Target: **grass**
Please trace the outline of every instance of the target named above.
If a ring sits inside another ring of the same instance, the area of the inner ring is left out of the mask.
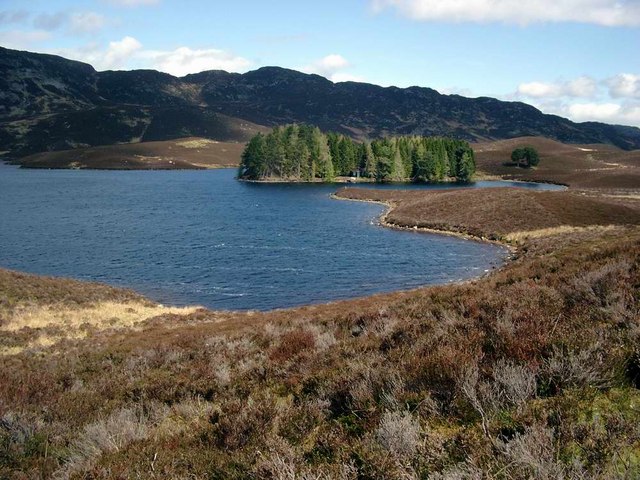
[[[43,277],[0,269],[0,355],[11,355],[27,350],[31,352],[54,346],[68,340],[90,338],[103,330],[133,329],[148,321],[160,316],[171,316],[175,319],[198,312],[198,307],[177,308],[157,305],[130,291],[95,283]]]
[[[60,151],[39,153],[20,159],[19,164],[31,168],[70,168],[93,169],[194,169],[236,167],[240,162],[240,157],[244,147],[243,142],[219,142],[201,138],[187,138],[178,140],[160,141],[91,147]]]
[[[525,137],[513,139],[479,143],[472,145],[476,154],[477,165],[481,174],[511,179],[541,181],[550,181],[571,186],[577,189],[614,189],[624,191],[637,189],[640,184],[640,150],[624,151],[609,145],[569,145],[541,137]],[[512,150],[523,145],[533,146],[539,151],[541,159],[539,166],[532,169],[526,169],[503,165],[509,161]]]
[[[54,345],[64,340],[86,338],[101,330],[112,329],[130,329],[139,328],[141,324],[151,319],[164,315],[185,316],[196,311],[198,307],[178,308],[150,305],[146,302],[134,302],[124,303],[106,301],[83,307],[67,307],[55,304],[42,306],[25,306],[14,309],[11,314],[5,313],[0,324],[0,333],[10,345],[3,346],[0,342],[0,355],[14,354],[26,349],[32,350]],[[31,335],[19,336],[21,331],[29,331]]]
[[[371,191],[354,188],[343,188],[336,193],[338,197],[356,200],[373,200],[393,205],[393,209],[384,218],[385,223],[395,226],[410,228],[414,227],[468,234],[473,236],[498,240],[557,232],[567,229],[640,223],[640,209],[622,203],[617,199],[605,197],[591,197],[569,192],[539,192],[514,188],[435,191],[401,191],[387,190]]]
[[[510,189],[424,193],[344,189],[342,197],[383,201],[394,205],[386,220],[402,227],[424,226],[517,242],[515,259],[492,275],[466,283],[378,295],[367,298],[261,313],[210,312],[202,309],[156,315],[156,307],[130,292],[100,285],[0,272],[0,297],[4,311],[17,316],[25,309],[88,311],[106,303],[145,303],[128,321],[136,328],[95,328],[89,338],[71,337],[36,352],[27,349],[0,357],[0,477],[71,478],[501,478],[637,478],[640,473],[640,225],[636,204],[623,199],[558,192],[522,192]],[[4,333],[27,337],[36,329],[26,323]]]

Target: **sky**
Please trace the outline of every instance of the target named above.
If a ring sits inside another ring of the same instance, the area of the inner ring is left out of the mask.
[[[321,2],[294,0],[249,1],[185,0],[0,0],[0,47],[56,54],[92,64],[97,70],[151,68],[179,76],[211,69],[244,72],[264,66],[279,66],[322,75],[333,81],[360,81],[386,86],[420,86],[433,88],[442,93],[474,97],[487,96],[532,104],[546,113],[558,114],[576,121],[594,121],[640,126],[640,0],[325,0]]]

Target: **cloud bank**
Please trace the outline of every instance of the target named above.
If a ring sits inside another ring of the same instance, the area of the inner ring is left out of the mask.
[[[574,97],[581,97],[588,98],[593,96],[597,91],[597,84],[595,80],[587,76],[583,76],[571,81],[552,83],[536,82],[524,83],[518,86],[518,94],[534,98],[557,97],[563,96]]]
[[[375,13],[390,9],[394,9],[404,16],[417,21],[436,21],[486,23],[500,23],[526,25],[532,23],[565,22],[594,24],[605,26],[640,26],[640,3],[636,0],[540,0],[534,1],[504,0],[371,0],[371,5]]]
[[[330,54],[307,65],[298,68],[301,72],[312,74],[318,74],[334,82],[340,82],[351,81],[362,82],[365,80],[362,77],[345,72],[344,70],[352,66],[349,61],[341,55],[337,54]]]
[[[193,49],[186,47],[181,47],[171,51],[145,51],[140,54],[141,58],[149,59],[154,68],[171,74],[175,76],[182,76],[193,73],[197,73],[208,70],[224,70],[232,72],[238,72],[247,70],[251,65],[250,61],[242,57],[217,49]]]
[[[173,50],[163,51],[145,49],[142,43],[132,36],[126,36],[119,40],[110,42],[106,47],[98,44],[89,44],[81,48],[60,50],[49,52],[91,64],[98,70],[110,70],[138,68],[146,68],[158,70],[176,76],[182,76],[207,70],[216,70],[220,69],[233,72],[240,72],[245,71],[252,65],[249,60],[226,51],[217,49],[192,49],[188,47],[180,47]]]
[[[530,82],[520,84],[512,97],[532,104],[545,112],[564,116],[576,121],[599,121],[625,125],[640,126],[640,75],[631,73],[621,73],[604,79],[598,80],[588,76],[582,76],[570,81],[562,80],[554,82]]]

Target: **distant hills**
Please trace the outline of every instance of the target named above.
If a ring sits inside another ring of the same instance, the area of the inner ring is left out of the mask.
[[[266,67],[243,74],[220,71],[208,71],[179,78],[152,70],[96,72],[90,65],[56,56],[11,50],[0,47],[0,149],[8,158],[17,158],[34,153],[92,146],[165,140],[194,136],[229,142],[244,142],[263,127],[292,122],[304,122],[359,138],[372,138],[388,135],[446,135],[470,141],[505,139],[524,136],[542,136],[568,143],[605,143],[629,150],[640,148],[640,129],[594,122],[576,123],[558,116],[544,114],[532,106],[519,102],[506,102],[487,97],[468,98],[457,95],[443,95],[432,89],[418,87],[398,88],[351,82],[333,83],[323,77],[275,67]]]

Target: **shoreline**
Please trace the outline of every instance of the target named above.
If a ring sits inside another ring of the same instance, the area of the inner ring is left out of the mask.
[[[372,200],[353,199],[339,196],[336,191],[328,196],[333,200],[382,204],[386,208],[378,218],[377,225],[386,228],[398,231],[424,233],[449,236],[471,241],[492,244],[505,248],[507,252],[498,266],[492,267],[488,270],[464,279],[451,279],[445,282],[429,283],[405,288],[375,292],[369,295],[332,299],[326,299],[316,302],[270,308],[265,310],[255,309],[235,309],[227,310],[199,306],[194,303],[176,304],[156,300],[142,293],[134,286],[124,286],[96,280],[80,279],[72,277],[47,274],[39,274],[21,270],[16,270],[6,267],[0,266],[1,269],[21,274],[62,282],[69,281],[92,285],[96,284],[115,289],[124,289],[142,297],[157,307],[178,308],[203,308],[211,312],[223,312],[227,314],[244,314],[248,312],[254,312],[267,313],[281,311],[296,310],[302,308],[314,308],[343,302],[360,301],[380,296],[407,293],[429,288],[442,287],[453,285],[465,285],[488,277],[502,270],[513,261],[518,250],[515,246],[508,243],[453,230],[441,230],[415,226],[413,227],[394,224],[387,220],[388,216],[397,205],[391,202]]]
[[[12,166],[20,169],[29,170],[49,170],[53,171],[57,170],[86,171],[202,171],[228,169],[236,169],[236,166],[220,165],[202,166],[182,167],[174,168],[170,167],[136,168],[115,167],[111,168],[87,167],[82,167],[78,168],[72,167],[62,167],[42,166],[22,165],[22,164],[10,161],[3,161],[3,165],[8,166]]]
[[[327,185],[346,184],[356,185],[360,184],[381,185],[396,185],[400,186],[407,185],[471,185],[477,182],[488,181],[497,181],[560,186],[569,189],[571,185],[564,183],[546,179],[542,180],[536,179],[520,179],[510,178],[510,175],[502,175],[480,174],[472,182],[462,183],[454,181],[430,182],[415,183],[411,181],[397,182],[385,182],[379,183],[372,180],[359,178],[354,181],[347,177],[337,177],[333,182],[325,182],[319,179],[312,181],[286,180],[287,179],[257,180],[236,178],[237,181],[248,183],[261,184],[323,184]],[[96,171],[197,171],[231,169],[237,169],[239,165],[196,165],[175,167],[155,167],[145,168],[136,167],[130,168],[117,166],[113,167],[83,167],[63,166],[57,167],[51,166],[24,165],[13,159],[6,159],[0,158],[0,165],[14,167],[27,170],[73,170]]]
[[[400,231],[425,233],[450,236],[466,240],[497,245],[507,248],[511,255],[517,253],[518,247],[505,240],[496,240],[481,236],[479,236],[466,232],[415,226],[400,225],[387,221],[388,216],[396,206],[393,202],[389,202],[377,200],[371,200],[350,198],[340,196],[337,192],[330,194],[330,198],[340,201],[347,201],[367,203],[373,203],[385,206],[386,210],[378,217],[378,225],[387,228]]]
[[[372,200],[350,199],[333,193],[329,195],[332,200],[380,204],[386,209],[378,218],[377,226],[398,231],[444,235],[474,242],[492,244],[505,248],[508,252],[501,264],[472,277],[457,280],[453,279],[440,283],[428,283],[403,289],[379,291],[367,295],[323,300],[316,302],[277,307],[264,310],[252,308],[248,309],[216,309],[191,303],[181,303],[175,304],[156,300],[139,291],[136,287],[119,285],[99,280],[83,279],[67,276],[35,273],[23,270],[17,270],[0,265],[0,269],[20,275],[32,276],[48,280],[66,282],[70,281],[81,284],[97,285],[105,288],[122,290],[131,292],[159,308],[174,309],[203,309],[212,313],[229,314],[266,314],[285,311],[293,311],[306,308],[316,308],[346,302],[361,301],[381,296],[415,292],[424,289],[469,284],[488,277],[502,270],[515,259],[517,252],[517,247],[504,242],[489,239],[451,230],[440,230],[421,227],[410,227],[398,225],[386,221],[386,217],[394,209],[394,203]]]
[[[377,217],[377,225],[399,231],[443,235],[488,244],[493,244],[504,248],[508,251],[500,265],[478,275],[462,280],[452,280],[442,283],[426,284],[406,289],[384,291],[365,296],[328,300],[322,300],[317,303],[277,307],[261,311],[268,312],[331,304],[333,303],[358,299],[365,299],[377,295],[398,293],[440,286],[464,284],[485,278],[503,269],[517,257],[521,246],[515,242],[511,242],[506,238],[494,239],[463,231],[458,231],[453,229],[421,227],[416,225],[403,225],[390,222],[387,218],[397,206],[394,202],[369,199],[362,199],[352,198],[341,196],[337,191],[330,194],[329,197],[334,200],[376,203],[385,207],[384,211]],[[311,182],[269,182],[240,180],[255,183],[313,183]],[[221,311],[236,312],[255,311],[255,309],[247,310],[223,310]],[[508,180],[517,183],[529,183],[521,180]],[[162,304],[163,302],[150,299],[153,303]],[[210,170],[217,170],[222,168],[213,168]],[[219,311],[214,308],[209,311]],[[316,184],[325,182],[312,182]],[[58,276],[54,278],[67,278]],[[19,165],[11,165],[19,168]],[[102,170],[113,170],[111,169],[99,169]],[[236,167],[225,167],[230,169]],[[133,291],[138,291],[133,287]],[[94,282],[89,280],[90,284]]]

